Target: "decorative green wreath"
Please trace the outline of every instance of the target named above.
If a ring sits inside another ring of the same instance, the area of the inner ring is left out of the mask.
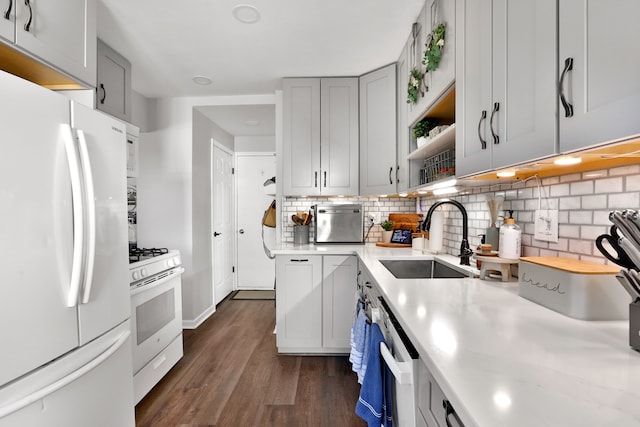
[[[407,103],[414,104],[418,101],[418,98],[420,94],[420,88],[423,76],[423,74],[415,67],[411,69],[409,78],[408,87]]]
[[[426,66],[426,71],[433,71],[437,69],[440,63],[445,43],[445,23],[441,23],[430,33],[425,44],[426,48],[422,64]]]

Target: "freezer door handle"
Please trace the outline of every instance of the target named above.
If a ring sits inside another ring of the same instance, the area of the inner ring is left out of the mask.
[[[395,358],[391,353],[385,343],[381,341],[380,346],[380,352],[386,364],[391,372],[398,382],[400,384],[413,384],[413,376],[412,367],[409,362],[398,362]]]
[[[130,331],[127,330],[121,334],[115,342],[103,352],[95,358],[73,372],[66,376],[61,378],[54,382],[5,406],[0,407],[0,419],[21,409],[63,388],[86,374],[103,363],[119,350],[123,346],[130,335]]]
[[[84,176],[86,209],[87,215],[86,221],[87,229],[86,248],[87,252],[86,255],[84,282],[82,301],[83,304],[87,304],[90,298],[93,281],[93,275],[95,262],[96,242],[96,213],[94,183],[86,138],[83,130],[75,130],[78,137],[81,163]]]
[[[82,265],[84,238],[83,204],[82,189],[80,166],[73,133],[71,127],[67,124],[62,124],[62,132],[70,175],[73,204],[73,250],[71,274],[69,293],[67,299],[67,307],[73,307],[77,305],[79,292],[82,277]]]

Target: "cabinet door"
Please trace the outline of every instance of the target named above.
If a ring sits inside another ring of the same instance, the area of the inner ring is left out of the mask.
[[[276,280],[277,286],[276,299],[277,345],[280,352],[289,352],[317,350],[322,347],[322,256],[305,256],[276,256]]]
[[[350,332],[355,310],[355,297],[357,274],[357,257],[351,256],[324,255],[323,260],[323,283],[322,287],[323,327],[323,348],[346,352],[350,351]]]
[[[391,194],[396,192],[395,172],[396,164],[396,63],[385,67],[360,77],[360,195],[369,195]]]
[[[457,30],[456,45],[457,66],[456,89],[456,176],[466,176],[491,169],[491,144],[488,120],[491,109],[492,50],[491,46],[492,8],[492,0],[457,0],[456,9],[456,26]]]
[[[0,41],[3,39],[12,44],[15,40],[15,2],[12,0],[0,0]]]
[[[303,78],[301,79],[284,79],[283,86],[283,114],[284,118],[283,141],[283,160],[284,166],[283,189],[284,195],[320,195],[320,79],[314,78]]]
[[[425,97],[427,105],[430,106],[455,82],[455,64],[456,60],[455,51],[456,29],[456,4],[455,0],[426,0],[430,11],[425,15],[428,20],[426,23],[425,43],[428,36],[432,30],[441,23],[445,23],[445,42],[440,63],[437,69],[427,74],[427,82],[429,89]],[[423,46],[423,52],[427,47]]]
[[[397,162],[396,169],[396,177],[397,191],[400,192],[408,190],[410,186],[410,163],[406,158],[410,151],[409,127],[407,122],[408,106],[406,101],[407,97],[408,76],[410,71],[407,59],[408,46],[405,46],[397,63],[397,137],[396,158]]]
[[[407,43],[407,62],[406,77],[408,82],[410,72],[413,68],[417,68],[420,73],[424,75],[426,67],[422,64],[425,48],[426,35],[428,35],[430,31],[431,20],[430,7],[432,0],[427,0],[424,5],[417,19],[414,27],[412,27],[412,32]],[[423,85],[419,90],[420,94],[415,104],[408,104],[407,115],[408,125],[411,126],[423,116],[429,105],[428,98],[432,98],[427,89],[427,85]],[[402,88],[403,98],[405,103],[407,98],[407,84]],[[429,81],[429,76],[424,77]]]
[[[96,87],[96,0],[66,0],[65,2],[55,1],[31,1],[28,5],[23,1],[13,1],[16,8],[16,44],[31,53],[90,85]]]
[[[320,172],[321,183],[320,194],[325,195],[358,195],[359,190],[358,179],[359,147],[358,132],[358,78],[322,78],[321,83],[321,118]]]
[[[560,0],[559,5],[559,26],[560,30],[559,47],[559,76],[564,68],[566,59],[573,58],[573,69],[566,72],[562,89],[567,102],[573,106],[573,116],[567,117],[561,104],[559,109],[560,151],[573,150],[640,133],[640,121],[637,116],[640,109],[640,80],[637,73],[640,68],[640,28],[637,22],[640,15],[640,3],[636,0],[613,0],[604,2],[580,0]]]
[[[131,88],[131,65],[129,61],[100,40],[98,40],[97,67],[97,99],[96,103],[97,109],[101,110],[113,116],[128,122],[131,122],[131,102],[130,98]]]
[[[556,152],[556,86],[555,82],[557,33],[556,28],[556,0],[493,0],[493,90],[492,103],[487,111],[490,128],[498,139],[493,138],[488,141],[492,144],[492,165],[494,169],[551,155]]]

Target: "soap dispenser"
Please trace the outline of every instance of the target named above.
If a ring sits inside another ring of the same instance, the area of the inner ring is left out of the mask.
[[[519,259],[521,255],[521,239],[522,233],[521,228],[517,225],[513,216],[513,210],[508,210],[509,214],[509,218],[506,218],[504,224],[500,227],[499,240],[499,257],[507,259]]]

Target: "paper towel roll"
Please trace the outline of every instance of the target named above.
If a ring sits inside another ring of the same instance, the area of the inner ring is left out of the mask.
[[[444,220],[444,216],[443,212],[434,212],[431,217],[431,220],[429,232],[429,238],[428,249],[433,252],[441,252],[443,244]]]

